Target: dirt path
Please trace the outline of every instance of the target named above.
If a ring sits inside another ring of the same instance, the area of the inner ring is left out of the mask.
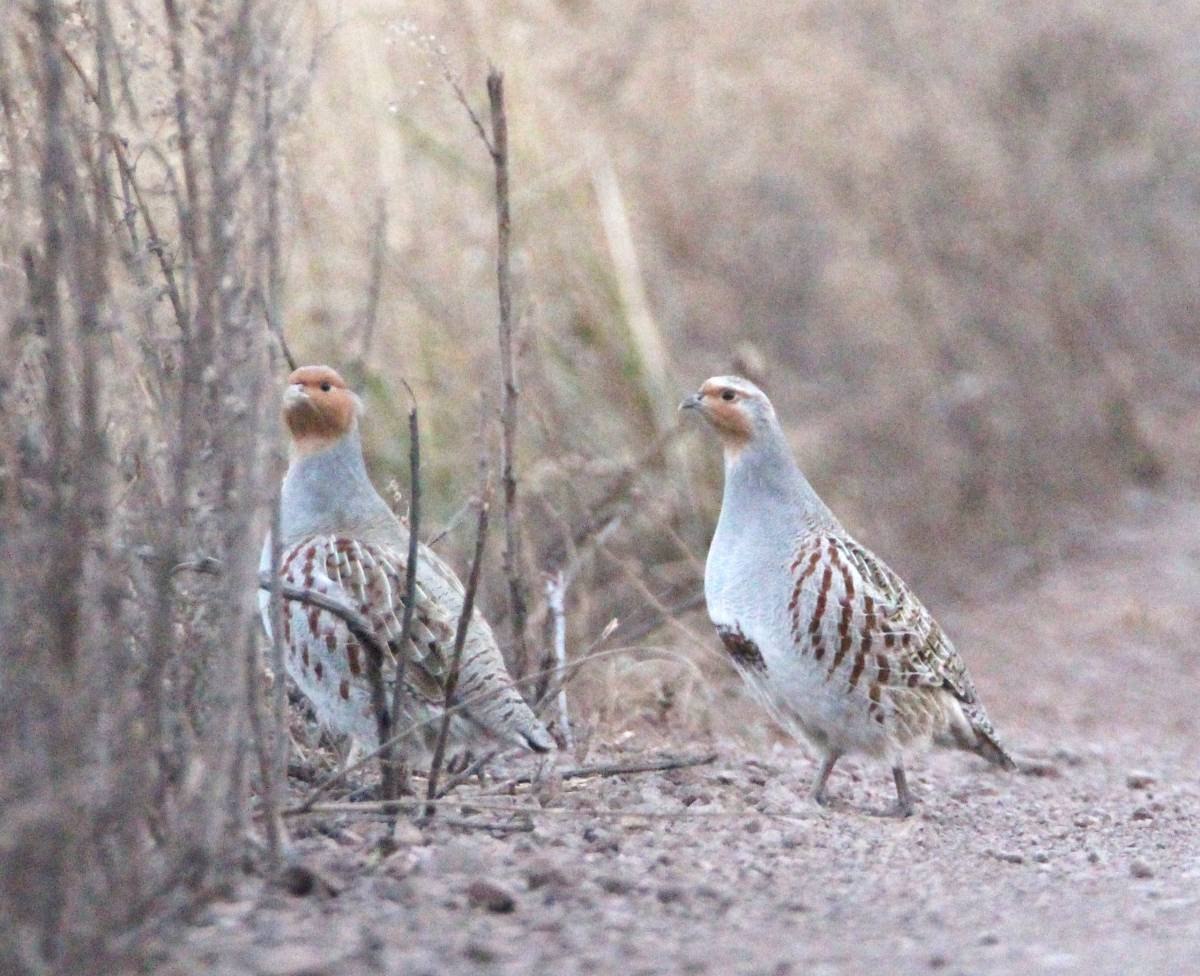
[[[1043,763],[1038,774],[1000,775],[971,757],[938,753],[914,765],[910,778],[921,804],[917,817],[901,822],[866,815],[892,799],[886,770],[844,760],[830,786],[843,809],[816,811],[803,798],[814,766],[797,747],[782,746],[759,758],[725,742],[714,765],[634,777],[568,781],[542,790],[550,811],[532,818],[532,831],[497,836],[440,824],[409,833],[399,851],[381,864],[370,853],[379,828],[355,819],[297,840],[296,855],[332,880],[341,893],[296,897],[248,878],[228,901],[213,904],[163,952],[158,971],[350,976],[379,973],[713,973],[1030,973],[1143,974],[1200,972],[1200,778],[1197,766],[1200,606],[1200,505],[1141,498],[1123,528],[1081,542],[1079,555],[1011,600],[941,615],[967,653],[996,722],[1015,747]],[[617,818],[585,812],[594,809],[646,810],[658,816]]]

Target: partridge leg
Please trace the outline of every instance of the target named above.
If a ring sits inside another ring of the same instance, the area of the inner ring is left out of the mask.
[[[897,763],[892,770],[897,793],[897,801],[891,812],[894,816],[902,818],[911,816],[914,812],[914,801],[908,786],[904,768],[901,763]]]
[[[830,752],[823,758],[821,766],[814,781],[811,791],[811,798],[818,804],[822,806],[828,805],[829,799],[826,792],[827,781],[841,754]]]

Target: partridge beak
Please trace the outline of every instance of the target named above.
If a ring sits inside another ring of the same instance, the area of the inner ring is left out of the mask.
[[[679,405],[679,410],[682,411],[701,408],[702,402],[702,397],[700,393],[695,393],[685,398]]]
[[[285,409],[290,409],[309,399],[302,384],[290,384],[285,391],[283,399]]]

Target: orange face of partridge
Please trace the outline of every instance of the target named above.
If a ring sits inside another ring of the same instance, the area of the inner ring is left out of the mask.
[[[716,380],[708,380],[701,387],[697,395],[697,406],[704,417],[716,430],[726,448],[735,451],[739,450],[752,438],[753,430],[750,417],[746,413],[744,391]]]
[[[359,410],[359,402],[336,371],[326,366],[306,366],[296,370],[290,375],[283,408],[284,418],[297,449],[302,454],[312,453],[327,447],[350,431]]]

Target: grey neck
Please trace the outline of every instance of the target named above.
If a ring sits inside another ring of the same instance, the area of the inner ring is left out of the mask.
[[[782,429],[773,423],[768,430],[761,432],[745,447],[736,453],[725,452],[725,481],[721,520],[745,518],[747,525],[763,526],[773,532],[776,525],[802,522],[812,531],[840,528],[839,523],[797,466]],[[730,523],[727,528],[736,529],[740,527]]]
[[[346,435],[325,450],[292,459],[282,486],[282,537],[285,545],[309,535],[349,532],[368,537],[376,531],[395,530],[397,520],[371,482],[364,463],[358,430],[356,426]]]

